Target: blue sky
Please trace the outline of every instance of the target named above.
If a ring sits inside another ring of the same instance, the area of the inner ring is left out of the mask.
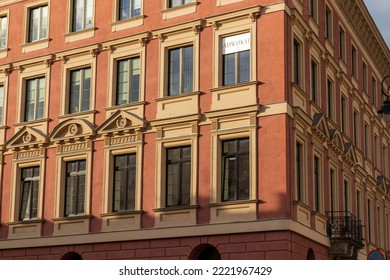
[[[386,42],[388,47],[390,47],[390,0],[363,0],[366,5],[370,13]]]

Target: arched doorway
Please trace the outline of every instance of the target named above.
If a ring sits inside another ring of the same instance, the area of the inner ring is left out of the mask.
[[[194,248],[189,257],[189,259],[196,260],[221,260],[221,256],[218,250],[213,246],[209,244],[202,244]]]
[[[69,252],[65,254],[61,257],[61,260],[82,260],[82,259],[81,255],[75,252]]]
[[[314,252],[312,248],[308,248],[310,249],[308,250],[306,259],[309,260],[314,260],[316,259],[315,256]]]

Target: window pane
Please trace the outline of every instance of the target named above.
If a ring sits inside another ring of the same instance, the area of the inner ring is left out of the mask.
[[[184,60],[183,63],[183,84],[182,93],[192,92],[193,90],[193,82],[192,84],[193,78],[193,48],[194,47],[191,46],[183,48],[184,55],[183,53]]]
[[[128,78],[129,76],[128,71],[129,73],[128,64],[129,66],[128,60],[124,60],[122,61],[118,61],[117,82],[117,105],[128,103],[128,98],[127,100],[128,94],[128,82],[129,84]]]
[[[92,27],[93,9],[93,0],[84,0],[86,1],[85,6],[86,4],[85,21],[85,27],[83,28],[88,28]]]
[[[238,53],[239,57],[239,81],[237,82],[248,82],[249,80],[249,76],[250,62],[249,58],[250,52],[248,51],[245,51]]]
[[[25,121],[30,121],[35,119],[35,110],[36,90],[37,92],[36,84],[37,80],[35,79],[31,80],[29,80],[27,81],[26,90],[26,94],[25,113]]]
[[[239,160],[238,181],[238,199],[241,200],[245,199],[249,199],[249,155],[250,154],[240,155]]]
[[[114,175],[114,194],[113,211],[126,211],[135,209],[135,195],[136,173],[136,154],[129,154],[127,155],[123,155],[115,156],[114,161],[115,166],[114,167],[115,172]]]
[[[131,102],[135,102],[139,101],[139,94],[140,66],[140,59],[138,58],[134,58],[130,60],[132,70],[131,77]]]
[[[81,160],[79,161],[68,162],[66,163],[65,202],[65,216],[80,214],[84,214],[85,196],[85,176],[86,160]]]
[[[78,31],[83,29],[84,9],[84,0],[74,0],[73,5],[73,18],[72,31]]]
[[[228,85],[235,84],[235,75],[236,71],[235,66],[235,53],[231,53],[233,54],[228,54],[223,56],[223,85]]]
[[[139,16],[141,13],[141,0],[134,0],[132,1],[133,5],[132,12],[132,16]]]
[[[40,119],[43,118],[44,108],[45,90],[45,78],[39,78],[37,82],[38,84],[38,94],[37,99],[38,97],[37,106],[37,112],[36,119]]]
[[[0,125],[2,125],[3,119],[3,111],[4,95],[4,86],[2,85],[0,85]]]
[[[180,49],[173,49],[175,50],[170,50],[169,55],[169,85],[168,94],[172,96],[172,95],[176,95],[180,93]]]
[[[236,177],[237,172],[236,165],[236,157],[226,157],[224,161],[224,165],[223,192],[223,201],[234,200],[235,200],[236,196],[236,184],[237,186]]]
[[[20,199],[20,209],[19,220],[26,220],[30,219],[37,218],[38,214],[38,201],[39,179],[39,167],[28,167],[30,168],[25,168],[21,170],[21,182],[20,187],[21,185],[20,194],[21,194]]]
[[[30,28],[29,41],[35,41],[39,39],[38,35],[39,30],[40,14],[40,10],[39,8],[35,8],[30,11]]]
[[[82,103],[82,111],[88,111],[90,107],[90,88],[91,74],[91,70],[89,69],[86,69],[82,70],[84,75],[83,84]]]
[[[0,49],[4,49],[6,47],[6,43],[7,27],[7,17],[1,17],[0,20]]]

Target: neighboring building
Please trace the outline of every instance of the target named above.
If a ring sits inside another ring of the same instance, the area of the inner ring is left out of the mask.
[[[390,52],[361,0],[285,0],[178,0],[65,0],[6,0],[0,2],[0,141],[1,145],[0,232],[0,259],[321,259],[366,258],[370,251],[378,248],[385,256],[390,250],[390,130],[377,111],[383,102],[379,83],[390,71]]]

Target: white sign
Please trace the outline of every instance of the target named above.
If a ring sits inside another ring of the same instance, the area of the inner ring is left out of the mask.
[[[239,52],[247,50],[250,50],[250,33],[243,33],[245,34],[241,34],[224,38],[222,40],[222,54],[227,54]]]

